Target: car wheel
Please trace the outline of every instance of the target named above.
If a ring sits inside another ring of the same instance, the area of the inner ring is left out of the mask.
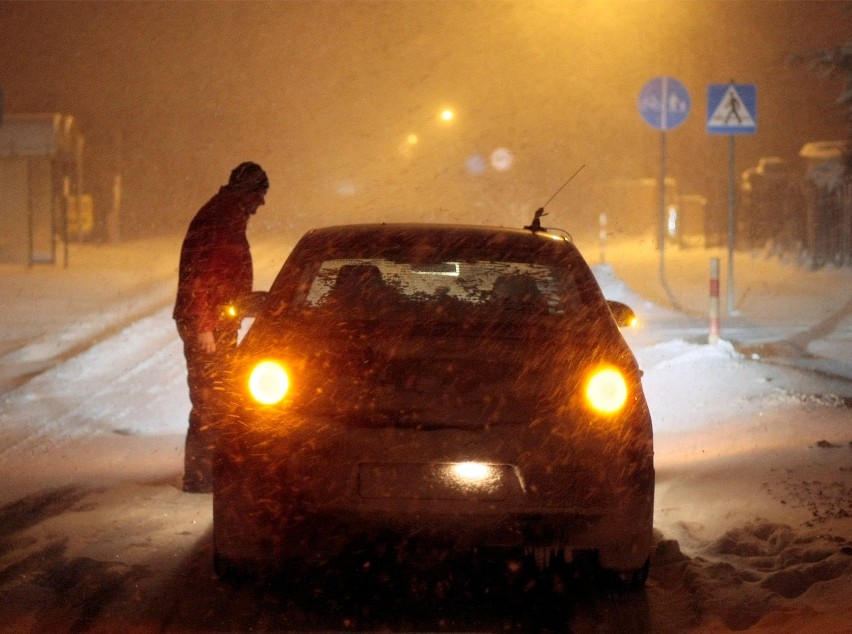
[[[213,554],[213,565],[215,574],[219,580],[228,580],[233,576],[234,572],[230,561],[215,551]]]
[[[213,557],[213,565],[215,574],[220,581],[237,582],[243,581],[247,576],[246,571],[235,565],[233,561],[214,550]]]

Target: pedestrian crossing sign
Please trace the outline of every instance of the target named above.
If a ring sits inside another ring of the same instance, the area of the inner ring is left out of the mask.
[[[756,130],[756,87],[752,84],[731,84],[714,84],[708,86],[708,109],[707,132],[715,134],[754,134]]]

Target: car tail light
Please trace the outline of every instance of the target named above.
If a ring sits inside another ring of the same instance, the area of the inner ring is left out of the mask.
[[[289,389],[289,377],[284,367],[278,361],[266,360],[257,364],[250,373],[248,382],[249,392],[256,401],[265,405],[274,405],[284,399]]]
[[[621,372],[612,367],[604,367],[594,370],[586,383],[585,394],[587,401],[592,408],[602,413],[609,414],[619,411],[626,404],[628,393],[627,384]]]

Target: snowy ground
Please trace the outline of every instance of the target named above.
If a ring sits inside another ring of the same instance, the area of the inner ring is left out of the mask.
[[[587,596],[577,600],[564,628],[572,631],[713,632],[852,632],[852,269],[812,271],[761,253],[736,254],[736,317],[723,314],[721,343],[706,344],[709,257],[727,258],[722,250],[668,248],[665,263],[667,293],[658,280],[659,258],[650,239],[608,244],[603,264],[597,244],[584,248],[608,297],[628,301],[639,314],[643,325],[627,336],[640,361],[655,424],[657,487],[655,524],[659,539],[646,592],[620,603]],[[352,628],[470,630],[524,629],[522,617],[505,613],[490,620],[474,608],[470,615],[366,618],[355,604],[320,616],[309,607],[291,605],[267,589],[254,595],[221,587],[210,571],[210,497],[179,492],[187,401],[182,356],[170,315],[179,238],[109,246],[72,246],[69,268],[1,266],[0,410],[0,631],[152,631],[346,629]],[[268,284],[288,249],[258,238],[253,241],[259,288]]]

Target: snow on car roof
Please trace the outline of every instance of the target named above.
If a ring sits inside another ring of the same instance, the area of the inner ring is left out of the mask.
[[[549,257],[567,257],[578,256],[579,252],[573,244],[562,235],[542,231],[538,232],[517,228],[454,224],[398,223],[373,223],[331,226],[307,231],[294,251],[318,249],[325,253],[345,253],[352,254],[366,252],[387,254],[394,251],[408,255],[408,250],[415,245],[427,244],[442,252],[496,250],[533,254],[545,249]],[[557,250],[547,245],[561,245]]]

